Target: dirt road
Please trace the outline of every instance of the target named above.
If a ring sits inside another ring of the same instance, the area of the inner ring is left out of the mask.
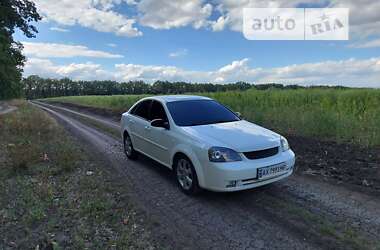
[[[10,106],[6,103],[0,102],[0,115],[6,114],[11,112],[17,109],[16,107],[12,106]]]
[[[371,196],[319,181],[315,179],[297,174],[286,180],[261,188],[235,193],[219,193],[205,192],[198,197],[189,197],[180,192],[169,170],[144,157],[139,157],[138,161],[127,160],[123,153],[120,139],[93,125],[97,123],[117,133],[119,123],[103,117],[34,101],[35,105],[47,111],[83,142],[83,146],[95,157],[107,162],[105,166],[118,172],[121,179],[128,184],[127,194],[143,214],[150,218],[145,227],[151,231],[155,241],[169,249],[334,249],[380,249],[379,241],[380,235],[380,201],[378,197]]]

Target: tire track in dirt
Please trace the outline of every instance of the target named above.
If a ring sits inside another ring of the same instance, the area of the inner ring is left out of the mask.
[[[13,106],[9,106],[8,104],[0,102],[0,115],[3,115],[14,111],[17,110],[17,107]]]
[[[87,142],[92,151],[99,153],[110,162],[112,167],[119,172],[131,188],[128,193],[133,199],[154,221],[152,230],[157,239],[174,248],[229,249],[270,248],[278,249],[287,248],[303,249],[322,248],[351,248],[330,235],[321,235],[317,228],[311,225],[316,221],[309,221],[301,215],[293,215],[292,206],[314,212],[324,218],[330,219],[350,225],[354,222],[359,224],[360,231],[364,228],[369,235],[375,237],[379,236],[380,221],[372,215],[379,214],[378,202],[374,200],[367,200],[367,208],[346,200],[356,198],[353,194],[341,195],[345,191],[331,192],[331,186],[323,186],[319,183],[297,176],[281,182],[262,188],[236,193],[217,193],[205,192],[202,196],[194,198],[183,195],[178,189],[170,173],[167,169],[144,157],[140,157],[139,161],[133,162],[126,160],[123,154],[121,142],[75,120],[71,116],[83,116],[95,119],[105,125],[112,123],[114,128],[119,127],[117,123],[100,117],[42,103],[38,103],[59,120],[72,132]],[[290,208],[284,208],[278,201],[283,204],[290,204]],[[366,222],[369,227],[362,227]]]

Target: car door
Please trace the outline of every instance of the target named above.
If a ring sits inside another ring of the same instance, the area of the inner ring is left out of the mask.
[[[154,127],[150,126],[150,130],[147,135],[149,139],[150,144],[149,148],[150,154],[154,159],[160,162],[165,165],[170,165],[170,150],[173,146],[174,141],[172,135],[172,131],[164,128],[158,127]],[[158,119],[162,119],[168,122],[168,118],[165,110],[163,106],[159,101],[153,100],[151,105],[150,114],[150,120]]]
[[[150,110],[152,99],[142,101],[131,111],[131,115],[129,121],[131,133],[131,138],[135,149],[149,155],[149,151],[148,149],[150,145],[147,135],[150,129],[150,120],[149,116],[150,114]]]

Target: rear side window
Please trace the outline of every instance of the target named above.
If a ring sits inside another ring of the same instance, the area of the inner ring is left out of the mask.
[[[168,121],[168,119],[165,111],[164,108],[160,102],[156,101],[152,101],[152,103],[150,113],[150,120],[159,119],[161,119],[165,121]]]
[[[147,101],[143,101],[138,104],[137,105],[136,107],[132,109],[131,114],[135,115],[144,119],[149,120],[149,115],[151,100],[145,100]]]

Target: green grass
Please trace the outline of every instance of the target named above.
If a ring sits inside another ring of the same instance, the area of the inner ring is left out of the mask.
[[[379,244],[378,240],[373,241],[368,239],[366,235],[359,231],[352,229],[351,225],[347,224],[344,222],[331,222],[325,215],[313,212],[300,206],[292,204],[284,200],[272,199],[272,206],[281,208],[283,212],[288,214],[284,217],[297,222],[302,227],[303,227],[316,236],[324,241],[331,240],[345,249],[372,249]],[[327,237],[324,240],[323,237]],[[332,245],[331,248],[335,248]]]
[[[92,107],[101,108],[112,110],[118,112],[123,112],[135,103],[135,102],[144,97],[146,97],[149,95],[115,95],[111,96],[78,96],[60,97],[43,99],[41,100],[57,101],[66,102],[83,105]]]
[[[24,102],[19,102],[17,111],[0,116],[0,234],[3,238],[0,242],[0,249],[5,249],[12,245],[19,249],[92,249],[146,249],[151,247],[149,232],[138,222],[141,218],[136,218],[134,208],[125,195],[126,187],[123,183],[118,183],[119,176],[113,171],[97,164],[77,142],[53,119],[44,112]],[[144,231],[136,230],[136,225]],[[86,174],[88,170],[92,171],[91,175]],[[122,222],[128,217],[128,223]]]
[[[213,98],[228,106],[235,111],[239,111],[246,119],[284,134],[312,137],[329,140],[352,143],[363,146],[380,146],[380,90],[368,89],[315,89],[281,90],[274,89],[268,90],[256,90],[252,89],[247,91],[204,93],[198,94]],[[130,95],[122,96],[86,96],[51,98],[47,100],[66,102],[95,107],[109,109],[119,113],[125,111],[134,103],[146,95]]]

